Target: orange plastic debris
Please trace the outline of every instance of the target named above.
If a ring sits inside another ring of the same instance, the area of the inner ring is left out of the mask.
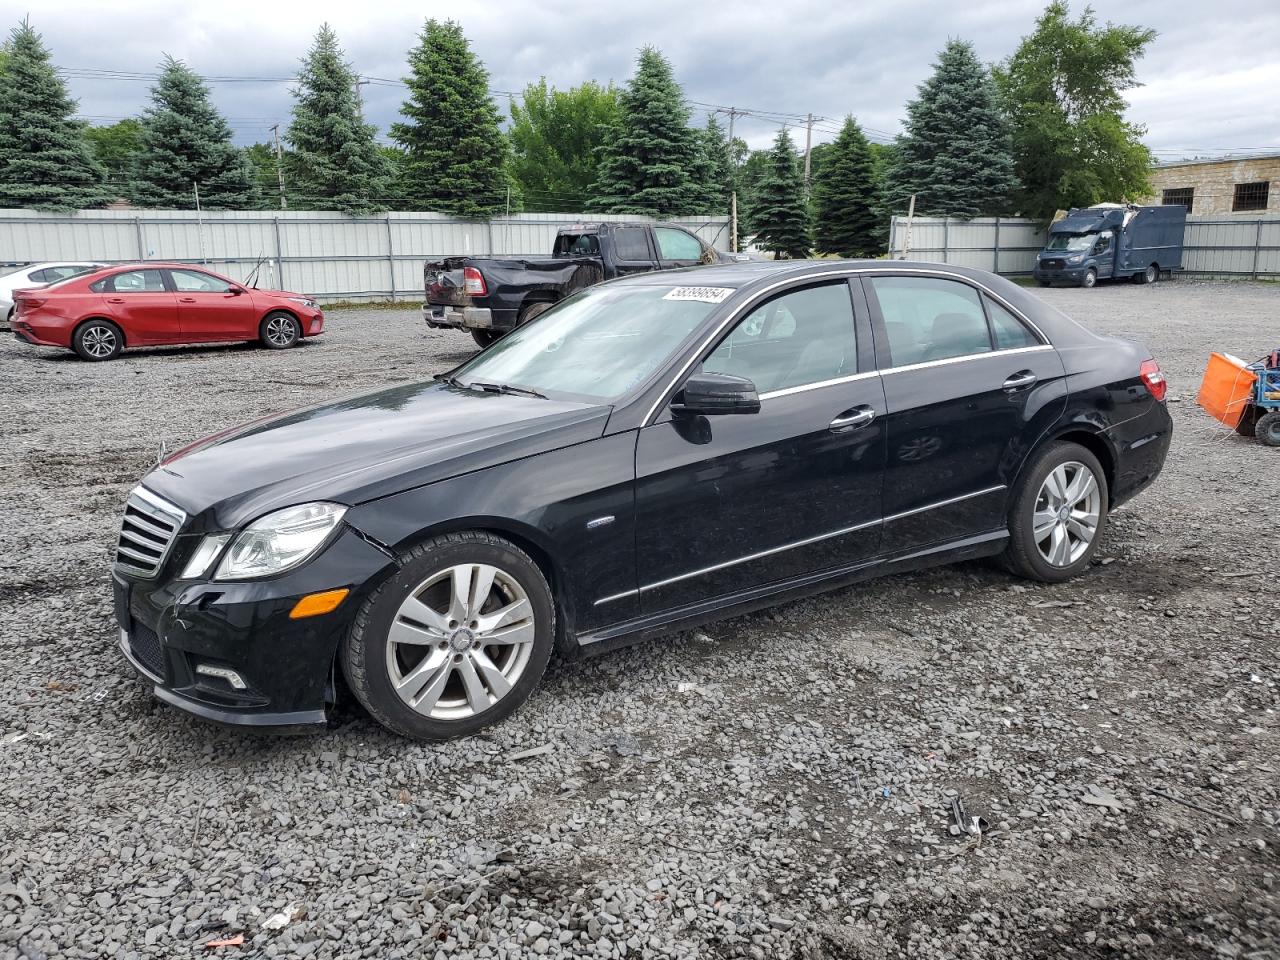
[[[1197,398],[1199,405],[1208,413],[1226,425],[1234,428],[1239,424],[1253,396],[1256,373],[1246,368],[1245,362],[1233,356],[1214,352],[1211,356],[1203,377]]]
[[[206,943],[205,945],[206,949],[226,947],[239,946],[244,945],[244,935],[241,933],[229,938],[213,940]]]

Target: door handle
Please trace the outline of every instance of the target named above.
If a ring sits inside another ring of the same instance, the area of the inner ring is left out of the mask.
[[[868,425],[875,419],[876,414],[874,409],[866,405],[860,405],[839,415],[830,422],[829,429],[834,432],[844,432]]]
[[[195,298],[189,297],[183,297],[179,298],[179,302],[186,303],[194,303],[196,302]]]
[[[1029,387],[1037,381],[1037,376],[1032,372],[1028,370],[1024,370],[1014,374],[1007,378],[1003,384],[1003,389],[1007,392],[1012,392]]]
[[[118,297],[113,298],[107,298],[105,302],[112,303],[124,303],[126,299]]]

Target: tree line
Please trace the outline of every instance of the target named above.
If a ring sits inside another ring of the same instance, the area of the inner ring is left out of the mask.
[[[813,250],[855,257],[882,253],[890,214],[905,213],[910,196],[919,214],[966,218],[1016,214],[1046,219],[1056,208],[1137,197],[1148,191],[1151,156],[1141,141],[1143,128],[1123,120],[1123,91],[1136,85],[1135,64],[1156,33],[1136,26],[1098,25],[1090,9],[1073,19],[1065,0],[1053,0],[1013,54],[996,66],[984,65],[967,41],[949,40],[907,109],[903,132],[889,145],[870,142],[853,116],[846,117],[837,137],[810,150],[808,181],[791,131],[783,126],[768,149],[751,150],[741,137],[730,138],[714,112],[698,126],[670,63],[652,46],[640,51],[633,76],[621,87],[590,82],[561,91],[540,80],[512,99],[506,119],[489,90],[489,75],[456,21],[427,20],[408,56],[407,96],[383,146],[362,114],[356,75],[331,27],[321,26],[297,74],[291,118],[281,141],[239,148],[201,78],[182,62],[166,56],[141,116],[94,128],[83,124],[38,32],[24,20],[0,49],[0,208],[85,209],[123,199],[142,207],[190,208],[197,198],[208,209],[259,209],[288,205],[360,215],[390,209],[435,211],[478,220],[510,211],[633,213],[662,217],[726,213],[736,196],[742,234],[779,256],[807,256]]]

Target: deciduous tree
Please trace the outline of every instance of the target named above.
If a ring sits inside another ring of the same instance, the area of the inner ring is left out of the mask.
[[[472,50],[458,22],[427,20],[418,45],[409,54],[409,99],[401,106],[403,121],[391,125],[391,135],[406,151],[399,178],[408,208],[441,212],[467,219],[484,219],[504,211],[511,197],[512,182],[509,171],[509,143],[499,127],[499,112],[488,91],[488,72]]]
[[[257,209],[261,204],[254,173],[244,152],[233,145],[231,128],[212,104],[206,85],[189,67],[169,55],[165,58],[157,84],[151,89],[151,103],[142,116],[141,148],[136,155],[134,165],[135,201],[143,206],[180,209],[193,208],[197,184],[201,206],[213,209]]]
[[[919,89],[919,96],[907,105],[905,132],[897,140],[894,161],[888,172],[886,191],[892,208],[904,213],[909,195],[917,195],[916,213],[967,218],[1010,212],[1011,196],[1017,185],[1008,129],[990,75],[967,42],[951,39],[940,53],[933,74]]]
[[[1137,86],[1136,63],[1157,33],[1151,29],[1120,25],[1098,26],[1094,12],[1088,7],[1073,21],[1065,0],[1053,0],[1038,21],[1034,31],[995,73],[1010,120],[1018,175],[1021,182],[1018,198],[1022,213],[1046,219],[1057,209],[1109,201],[1133,200],[1150,192],[1149,172],[1152,156],[1141,140],[1145,128],[1125,121],[1123,91]]]
[[[511,102],[512,123],[509,134],[513,150],[512,171],[526,207],[546,212],[579,212],[587,208],[592,186],[596,178],[600,148],[619,115],[618,89],[589,81],[565,91],[549,86],[544,78],[526,86],[520,100]]]
[[[74,119],[76,105],[56,71],[39,34],[25,20],[12,30],[0,74],[0,207],[64,210],[100,206],[112,199],[104,184],[104,170],[94,159],[84,133],[84,124]]]
[[[105,172],[108,187],[120,197],[126,197],[132,192],[131,180],[135,155],[141,150],[141,122],[135,118],[125,118],[113,124],[87,127],[83,132],[90,145],[93,155]]]

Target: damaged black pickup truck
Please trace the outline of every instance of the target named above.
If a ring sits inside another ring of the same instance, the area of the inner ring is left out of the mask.
[[[567,225],[558,231],[550,257],[491,258],[452,256],[424,264],[425,299],[423,316],[430,327],[468,329],[479,346],[487,346],[515,327],[526,322],[578,289],[628,274],[746,259],[739,255],[721,253],[684,228],[669,224],[602,222]]]

